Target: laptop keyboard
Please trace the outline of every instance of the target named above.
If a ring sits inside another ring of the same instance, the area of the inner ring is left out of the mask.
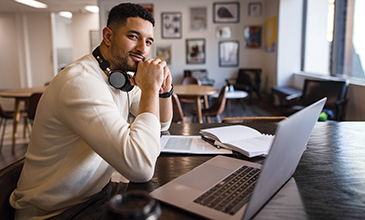
[[[214,186],[202,195],[193,201],[204,206],[206,206],[228,214],[233,215],[244,205],[248,202],[250,197],[252,193],[259,174],[260,170],[255,168],[246,166],[244,165],[236,171],[220,182]]]

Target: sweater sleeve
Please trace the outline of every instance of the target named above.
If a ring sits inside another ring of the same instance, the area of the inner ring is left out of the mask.
[[[138,115],[132,124],[127,123],[126,119],[122,116],[118,107],[113,100],[113,97],[107,85],[103,84],[96,80],[88,80],[87,86],[80,86],[85,84],[80,77],[68,83],[63,87],[59,94],[58,109],[58,114],[61,120],[64,121],[67,127],[78,136],[99,155],[125,177],[134,182],[145,182],[152,178],[156,161],[160,151],[160,130],[161,126],[156,116],[151,113],[145,113]]]

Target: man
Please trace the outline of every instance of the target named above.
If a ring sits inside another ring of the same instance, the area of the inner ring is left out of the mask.
[[[172,116],[172,105],[170,96],[172,92],[171,75],[165,61],[158,59],[145,60],[149,53],[153,40],[154,19],[144,8],[138,5],[127,3],[115,6],[110,12],[107,25],[103,30],[103,41],[94,52],[72,63],[56,76],[44,93],[39,103],[23,170],[15,190],[10,197],[10,203],[16,210],[16,219],[43,219],[51,217],[55,219],[82,219],[86,216],[90,219],[99,217],[104,203],[114,194],[120,192],[122,187],[110,182],[112,171],[116,170],[131,181],[144,182],[152,178],[156,161],[160,151],[160,131],[168,129]],[[134,77],[130,81],[134,88],[127,92],[114,88],[108,81],[108,76],[119,71],[135,71]],[[136,116],[132,124],[128,122],[129,113]]]

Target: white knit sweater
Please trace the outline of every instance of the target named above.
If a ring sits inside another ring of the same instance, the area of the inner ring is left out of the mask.
[[[10,203],[16,210],[16,219],[41,219],[58,214],[71,206],[85,201],[91,196],[99,192],[109,181],[114,168],[131,181],[140,182],[147,181],[153,177],[155,163],[160,152],[160,129],[166,130],[171,122],[160,123],[155,115],[148,113],[143,113],[137,116],[132,124],[127,123],[128,114],[127,93],[113,88],[108,84],[106,74],[101,70],[93,56],[89,54],[74,62],[57,75],[45,91],[39,103],[23,170],[19,180],[17,188],[10,197]],[[141,92],[136,86],[129,94],[130,102],[130,112],[136,116]]]

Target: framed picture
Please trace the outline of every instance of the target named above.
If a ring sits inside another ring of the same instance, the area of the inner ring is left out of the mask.
[[[182,14],[179,12],[164,12],[166,13],[161,13],[162,25],[162,38],[169,39],[178,39],[182,37]]]
[[[219,66],[224,67],[231,67],[238,66],[239,62],[239,42],[237,41],[222,41],[220,42],[219,43]]]
[[[248,15],[253,17],[257,17],[262,15],[262,3],[258,2],[253,2],[248,4]]]
[[[186,39],[186,60],[187,64],[200,64],[205,63],[205,56],[206,58],[205,49],[205,39]]]
[[[213,6],[213,21],[216,23],[238,23],[239,21],[239,2],[224,2],[220,3],[214,3]]]
[[[262,31],[262,27],[260,26],[245,26],[244,30],[245,46],[247,48],[261,48]]]
[[[228,26],[224,26],[222,27],[217,27],[216,30],[216,35],[217,39],[226,39],[231,38],[232,33],[231,29],[232,28]]]
[[[156,58],[160,58],[161,60],[165,60],[168,65],[171,65],[171,54],[172,54],[171,50],[172,46],[170,45],[157,45],[156,48]]]
[[[190,8],[190,27],[191,31],[205,31],[207,28],[207,8],[205,7],[193,7],[195,8]]]

